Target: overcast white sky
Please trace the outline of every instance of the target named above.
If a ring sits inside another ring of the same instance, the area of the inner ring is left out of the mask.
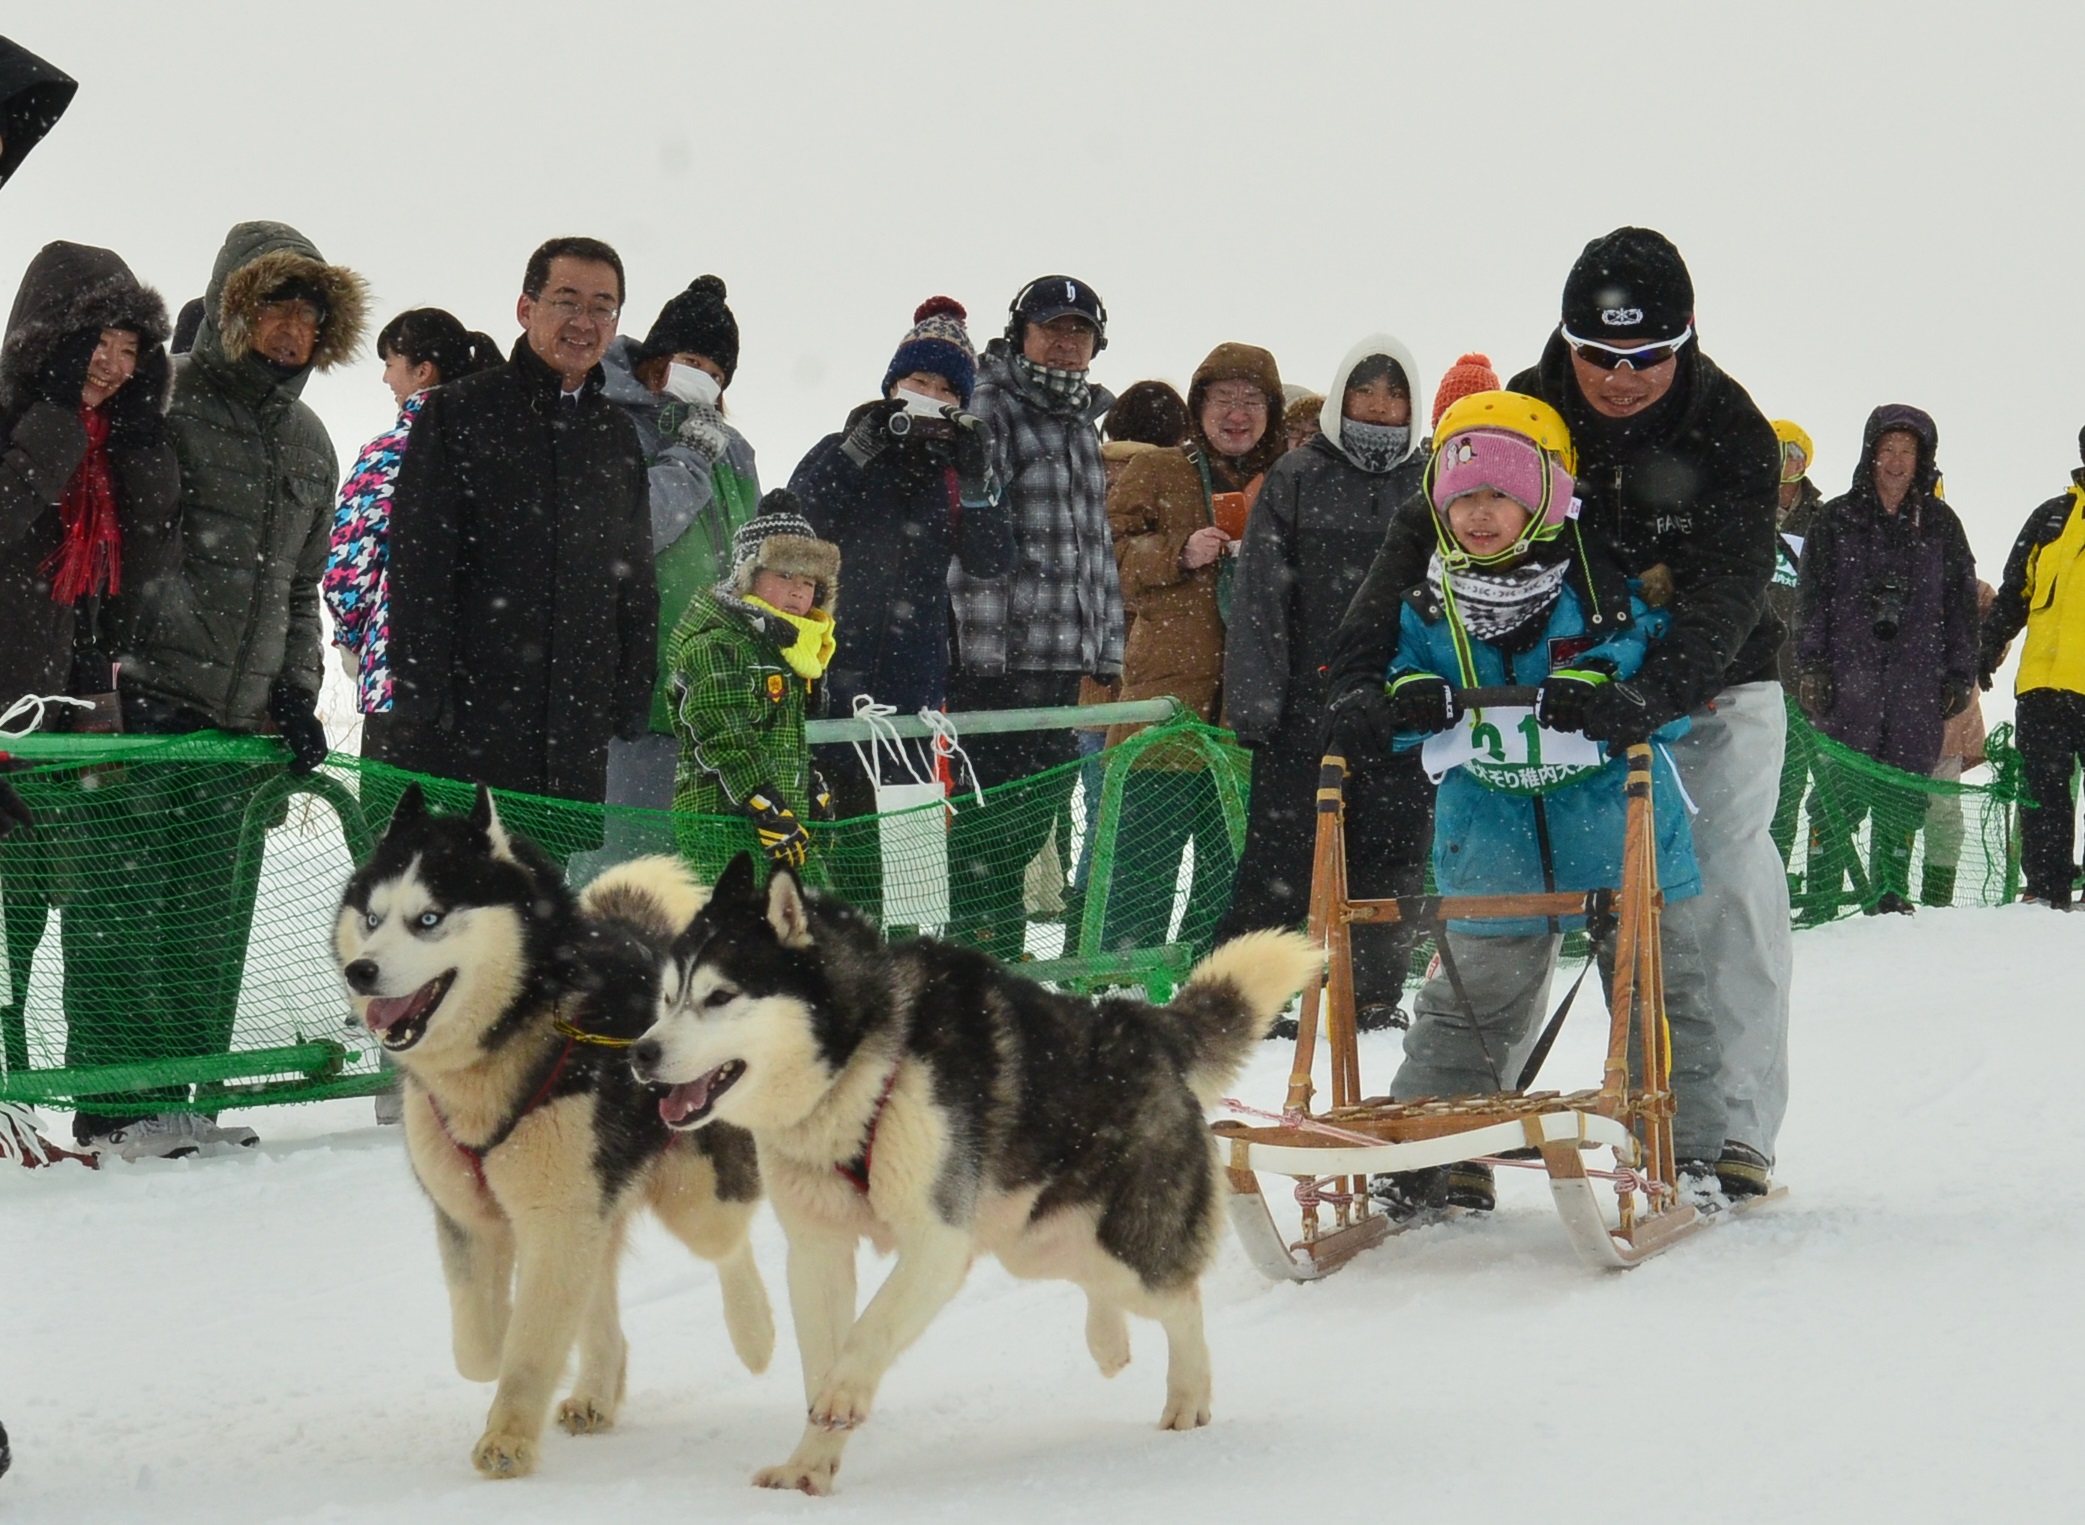
[[[374,283],[379,320],[408,305],[441,304],[506,342],[525,254],[546,235],[585,231],[616,243],[631,272],[627,328],[641,333],[666,297],[706,270],[726,278],[744,339],[730,402],[771,486],[876,383],[917,302],[944,291],[967,303],[980,348],[1025,278],[1060,269],[1093,282],[1110,305],[1112,342],[1095,373],[1115,387],[1150,374],[1183,381],[1209,347],[1232,339],[1267,345],[1289,379],[1321,387],[1352,340],[1380,328],[1405,337],[1431,380],[1464,349],[1488,350],[1503,372],[1530,362],[1554,321],[1564,272],[1586,239],[1626,221],[1664,229],[1691,262],[1705,347],[1774,415],[1794,416],[1818,439],[1820,486],[1843,490],[1866,412],[1879,401],[1911,401],[1938,417],[1949,494],[1992,581],[2022,518],[2076,467],[2081,397],[2085,8],[2072,3],[1422,3],[868,4],[394,3],[101,0],[9,6],[0,29],[82,80],[72,111],[0,195],[0,286],[52,237],[114,246],[175,305],[199,291],[226,228],[252,216],[288,220]],[[345,462],[391,415],[374,359],[310,387]]]

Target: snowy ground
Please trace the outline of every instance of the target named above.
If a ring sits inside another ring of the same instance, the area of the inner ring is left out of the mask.
[[[2085,1343],[2075,1289],[2085,1230],[2076,1157],[2085,1126],[2069,1097],[2085,1048],[2075,1009],[2085,958],[2077,923],[2018,907],[1855,922],[1799,936],[1794,1109],[1781,1148],[1792,1197],[1623,1276],[1589,1273],[1570,1255],[1538,1177],[1510,1176],[1496,1217],[1407,1235],[1315,1287],[1266,1285],[1229,1243],[1207,1286],[1218,1422],[1192,1436],[1158,1434],[1163,1340],[1139,1325],[1136,1364],[1111,1384],[1097,1378],[1082,1347],[1080,1297],[1065,1286],[1016,1283],[987,1263],[895,1372],[829,1501],[757,1493],[745,1477],[790,1449],[801,1407],[789,1335],[760,1379],[731,1360],[709,1271],[648,1230],[624,1271],[632,1389],[619,1429],[600,1438],[548,1437],[540,1474],[515,1484],[478,1481],[466,1460],[490,1393],[454,1375],[428,1211],[411,1183],[396,1132],[369,1126],[366,1101],[250,1114],[266,1140],[249,1158],[0,1174],[0,1404],[18,1459],[0,1489],[0,1520],[30,1522],[493,1521],[635,1518],[899,1520],[1255,1520],[1329,1508],[1333,1517],[1494,1518],[1539,1508],[1546,1520],[2035,1520],[2070,1518],[2085,1481],[2075,1430]],[[1240,1091],[1269,1104],[1280,1096],[1286,1049],[1270,1043]],[[1551,1082],[1594,1074],[1588,1022],[1552,1058]],[[782,1238],[764,1218],[760,1255],[780,1309]],[[1392,1053],[1378,1043],[1365,1073],[1387,1080]]]

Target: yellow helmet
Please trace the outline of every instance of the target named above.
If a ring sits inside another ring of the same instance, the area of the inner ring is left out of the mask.
[[[1481,427],[1507,430],[1527,437],[1561,462],[1565,469],[1575,475],[1578,460],[1567,424],[1558,411],[1537,397],[1506,391],[1489,391],[1468,395],[1451,404],[1435,425],[1432,438],[1438,443],[1464,430]]]
[[[1790,446],[1800,450],[1804,458],[1806,472],[1809,465],[1814,464],[1815,454],[1811,438],[1801,426],[1790,420],[1777,418],[1771,425],[1777,439],[1784,448]]]

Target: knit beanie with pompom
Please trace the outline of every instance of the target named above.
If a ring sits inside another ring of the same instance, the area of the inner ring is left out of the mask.
[[[883,379],[879,395],[888,396],[894,383],[906,375],[923,371],[943,377],[952,385],[967,409],[972,396],[976,372],[975,352],[965,326],[967,312],[963,305],[948,296],[934,296],[916,308],[913,325],[899,345]]]
[[[1437,426],[1442,415],[1450,405],[1464,397],[1482,392],[1501,390],[1501,382],[1486,354],[1465,353],[1444,374],[1435,392],[1429,426]]]

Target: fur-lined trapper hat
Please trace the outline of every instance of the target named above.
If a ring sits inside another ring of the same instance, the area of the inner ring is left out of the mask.
[[[254,322],[262,305],[285,288],[308,300],[315,296],[323,311],[310,369],[324,371],[352,359],[364,338],[370,297],[365,280],[347,268],[326,263],[314,245],[295,229],[281,223],[260,221],[237,224],[230,232],[216,262],[205,295],[205,321],[195,345],[199,353],[215,352],[228,362],[241,361],[251,350]]]
[[[28,265],[9,317],[4,343],[0,343],[0,409],[10,408],[32,392],[32,385],[68,336],[87,330],[122,329],[136,333],[141,354],[165,344],[169,331],[167,308],[159,293],[141,284],[120,256],[104,248],[59,241],[45,245]]]
[[[814,606],[831,614],[836,601],[840,558],[839,546],[821,539],[803,514],[800,500],[786,488],[769,491],[760,499],[757,516],[738,529],[733,536],[733,566],[729,588],[742,598],[751,592],[755,575],[762,570],[813,580],[818,587]]]

